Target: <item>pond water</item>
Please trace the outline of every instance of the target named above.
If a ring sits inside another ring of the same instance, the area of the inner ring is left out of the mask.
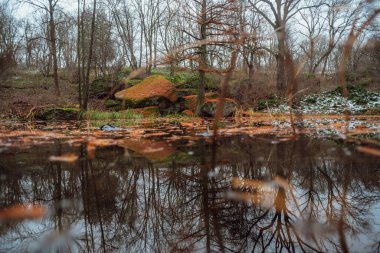
[[[294,140],[279,139],[269,136],[256,136],[238,135],[219,138],[215,145],[209,138],[181,139],[169,142],[159,139],[123,139],[115,145],[105,145],[89,151],[89,146],[84,142],[69,143],[58,139],[25,147],[9,146],[0,149],[0,252],[263,252],[315,252],[347,251],[352,252],[380,252],[380,160],[375,156],[357,152],[355,145],[336,140],[301,138]]]

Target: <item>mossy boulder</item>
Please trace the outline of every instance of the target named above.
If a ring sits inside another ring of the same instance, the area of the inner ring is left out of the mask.
[[[219,102],[220,104],[221,99],[217,98],[218,99],[207,99],[203,106],[202,105],[201,111],[202,115],[210,117],[215,115]],[[228,117],[233,115],[236,110],[237,104],[234,100],[228,98],[224,98],[224,108],[222,116],[224,117]]]
[[[150,106],[160,106],[164,103],[175,103],[177,100],[177,96],[174,84],[169,81],[162,76],[158,75],[154,75],[145,79],[141,82],[132,87],[126,89],[118,92],[115,94],[115,98],[121,100],[125,100],[125,104],[127,107],[138,108]]]
[[[80,110],[75,108],[45,108],[39,110],[35,112],[34,118],[40,120],[78,120],[80,117]]]
[[[184,101],[184,109],[186,110],[195,111],[197,103],[197,95],[191,95],[183,97]],[[206,101],[208,99],[218,98],[218,94],[213,92],[209,92],[205,94]]]

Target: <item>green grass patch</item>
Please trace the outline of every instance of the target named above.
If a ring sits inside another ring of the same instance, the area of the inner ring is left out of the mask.
[[[128,110],[124,110],[126,111],[112,112],[90,111],[88,111],[83,114],[83,118],[89,120],[116,120],[120,119],[129,120],[141,120],[144,116],[141,114],[136,113]]]

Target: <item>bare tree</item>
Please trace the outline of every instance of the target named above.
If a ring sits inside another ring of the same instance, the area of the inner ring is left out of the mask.
[[[136,9],[138,13],[141,29],[142,35],[145,41],[145,52],[146,72],[148,75],[151,74],[152,66],[156,64],[155,62],[156,48],[157,41],[156,41],[158,30],[160,23],[160,16],[164,10],[160,10],[160,1],[156,0],[147,0],[147,2],[142,1],[138,0],[135,0]]]
[[[121,46],[129,63],[130,67],[134,70],[138,69],[139,65],[137,60],[135,47],[136,35],[137,26],[136,23],[136,17],[133,15],[134,11],[131,7],[126,1],[120,1],[108,0],[108,5],[111,12],[113,16],[115,27],[116,25],[117,32],[121,41]]]
[[[197,97],[196,114],[199,115],[205,100],[206,73],[211,72],[222,72],[225,70],[214,68],[211,64],[216,58],[220,67],[230,68],[228,58],[224,53],[232,50],[227,49],[235,42],[235,38],[230,36],[234,36],[233,26],[238,24],[231,16],[236,10],[235,1],[210,1],[204,0],[200,1],[196,0],[192,1],[180,4],[184,21],[188,24],[187,29],[182,30],[188,40],[184,50],[188,52],[183,57],[190,61],[191,66],[193,61],[197,61],[197,68],[199,77],[198,86]]]
[[[52,58],[53,62],[53,73],[54,83],[57,95],[60,96],[60,89],[58,75],[58,67],[57,48],[56,25],[55,16],[58,8],[58,4],[59,0],[23,0],[22,2],[30,5],[38,9],[44,11],[48,15],[49,19],[48,20],[49,24],[48,43],[49,41],[50,54]]]
[[[89,96],[90,86],[90,73],[93,61],[93,53],[94,41],[96,18],[97,2],[98,1],[94,0],[93,5],[91,21],[90,32],[90,38],[88,44],[88,50],[87,61],[85,60],[85,56],[83,53],[85,40],[84,39],[84,29],[83,20],[84,18],[82,14],[81,26],[82,40],[81,38],[82,46],[82,56],[81,54],[82,60],[82,79],[83,83],[82,92],[82,98],[81,109],[85,111],[88,109]]]
[[[324,53],[318,60],[315,65],[316,69],[323,61],[322,71],[321,75],[324,75],[326,70],[328,59],[334,49],[338,44],[351,25],[356,13],[357,9],[350,6],[351,1],[343,0],[331,0],[328,5],[329,9],[327,16],[328,24],[328,48]]]
[[[246,37],[242,46],[242,57],[244,62],[244,66],[248,71],[248,84],[249,88],[252,88],[253,82],[253,77],[258,60],[257,59],[259,56],[260,52],[259,52],[262,48],[260,36],[261,36],[262,19],[255,12],[251,12],[248,5],[244,2],[242,2],[239,7],[240,17],[239,23],[242,30],[241,32],[245,34]]]
[[[301,0],[277,0],[273,1],[265,0],[249,0],[250,3],[254,10],[262,16],[270,25],[276,33],[277,43],[276,62],[277,60],[277,87],[278,91],[282,93],[286,90],[287,86],[285,75],[285,60],[287,47],[286,44],[286,26],[290,19],[292,18],[303,9],[311,8],[319,6],[321,4],[313,5],[301,5]]]
[[[322,33],[325,28],[326,20],[323,16],[323,11],[322,6],[319,6],[315,8],[308,8],[300,11],[300,16],[301,18],[298,23],[303,27],[305,31],[301,30],[300,32],[306,39],[306,44],[305,46],[301,44],[300,46],[303,52],[308,58],[308,72],[314,74],[318,66],[316,63],[318,52],[318,45],[321,45]],[[310,4],[314,4],[311,1]]]
[[[16,64],[15,54],[18,47],[17,36],[18,29],[17,26],[18,25],[16,19],[13,17],[9,8],[8,2],[0,3],[0,75],[10,66]]]

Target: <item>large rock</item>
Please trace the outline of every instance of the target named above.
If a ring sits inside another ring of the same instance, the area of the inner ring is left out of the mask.
[[[38,110],[34,113],[34,118],[40,120],[78,120],[80,116],[80,110],[75,108],[42,108]]]
[[[139,108],[149,106],[160,106],[160,108],[164,105],[170,106],[171,103],[175,103],[177,101],[177,97],[175,88],[174,84],[173,84],[162,76],[157,75],[153,75],[145,79],[141,82],[130,88],[120,91],[115,94],[115,98],[121,100],[125,100],[125,105],[128,107]]]
[[[184,101],[184,109],[187,110],[195,111],[197,103],[197,95],[191,95],[183,97]],[[206,100],[209,99],[217,98],[218,94],[217,93],[209,92],[205,94],[205,98]]]
[[[207,116],[214,116],[217,110],[218,105],[220,101],[220,99],[218,98],[216,99],[207,99],[201,109],[202,115]],[[224,104],[223,117],[228,117],[233,115],[236,110],[237,104],[234,100],[228,98],[224,98]]]

